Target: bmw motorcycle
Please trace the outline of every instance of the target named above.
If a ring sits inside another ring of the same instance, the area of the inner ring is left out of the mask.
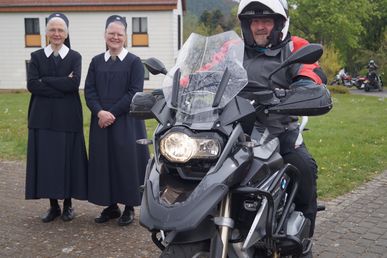
[[[364,90],[367,92],[374,89],[379,91],[383,91],[383,84],[381,79],[379,75],[373,70],[372,70],[367,73],[367,77],[365,81],[365,83]]]
[[[260,112],[306,116],[325,114],[333,107],[326,87],[278,90],[274,87],[260,88],[255,82],[248,82],[246,70],[242,66],[244,43],[235,32],[230,31],[209,37],[192,34],[181,49],[175,66],[168,72],[160,61],[154,58],[146,60],[145,65],[152,74],[166,74],[162,89],[149,93],[137,93],[132,100],[131,115],[142,119],[155,118],[158,123],[152,140],[142,139],[138,143],[154,145],[154,156],[147,165],[139,223],[151,232],[153,242],[162,250],[161,257],[262,257],[299,256],[308,252],[312,245],[309,235],[310,221],[299,211],[295,210],[294,198],[298,188],[300,173],[294,166],[284,163],[279,151],[279,140],[267,131],[260,133],[254,130],[255,115]],[[271,75],[293,63],[314,63],[322,54],[321,45],[311,44],[296,52],[281,64]]]

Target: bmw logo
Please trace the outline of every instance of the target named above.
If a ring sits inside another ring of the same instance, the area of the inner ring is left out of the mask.
[[[281,183],[281,189],[284,190],[285,189],[287,184],[287,180],[284,178],[282,178]]]

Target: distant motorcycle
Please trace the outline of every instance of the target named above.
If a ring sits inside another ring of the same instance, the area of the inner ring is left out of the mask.
[[[358,89],[364,89],[366,80],[367,80],[367,77],[365,76],[358,76],[352,79],[352,85],[356,87]]]
[[[344,73],[345,74],[341,74],[340,73],[336,75],[334,80],[329,84],[332,85],[342,85],[348,87],[352,87],[353,85],[353,79],[351,75]]]
[[[383,91],[383,83],[380,77],[376,72],[377,71],[369,71],[367,75],[367,79],[365,81],[364,90],[367,92],[374,89],[379,91]]]

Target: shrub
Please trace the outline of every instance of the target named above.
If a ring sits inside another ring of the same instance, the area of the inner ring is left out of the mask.
[[[344,94],[349,94],[349,89],[347,87],[339,85],[331,86],[333,85],[328,85],[328,88],[331,93]]]
[[[338,52],[334,47],[327,44],[328,45],[324,45],[324,52],[319,62],[321,67],[322,67],[329,81],[333,78],[342,67],[342,66]]]

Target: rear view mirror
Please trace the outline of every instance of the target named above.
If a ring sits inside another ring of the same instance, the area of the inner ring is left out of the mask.
[[[318,44],[308,44],[298,50],[291,55],[289,57],[284,63],[283,66],[287,66],[294,63],[297,63],[312,64],[318,61],[322,55],[323,54],[323,50],[322,45]]]
[[[135,118],[140,119],[144,119],[142,120],[154,118],[154,116],[151,110],[154,105],[156,101],[156,99],[152,93],[137,92],[133,97],[130,107],[130,115]]]
[[[166,75],[167,73],[167,71],[164,65],[161,61],[157,59],[152,57],[153,58],[146,59],[144,63],[144,64],[148,70],[148,71],[154,75],[161,74],[159,73]]]
[[[298,50],[291,55],[277,68],[272,72],[270,74],[268,78],[271,79],[272,75],[279,71],[281,69],[292,64],[297,63],[312,64],[318,61],[320,57],[321,57],[323,53],[323,49],[322,45],[318,44],[308,44]]]

